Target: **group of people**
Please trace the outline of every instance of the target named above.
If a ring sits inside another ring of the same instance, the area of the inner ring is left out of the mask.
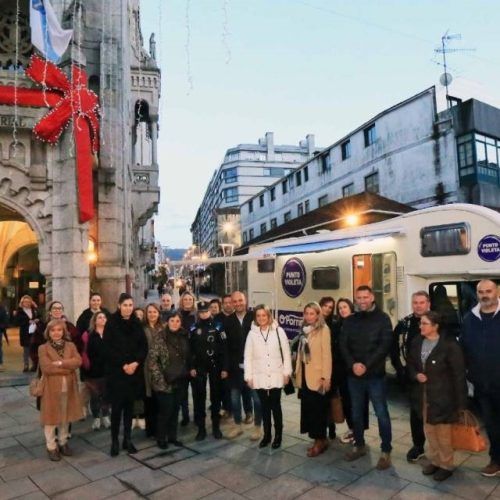
[[[428,461],[422,472],[441,482],[454,472],[451,424],[458,422],[468,403],[467,380],[473,385],[490,443],[490,463],[481,471],[484,476],[500,476],[500,303],[496,283],[484,279],[477,284],[478,304],[464,318],[460,338],[446,332],[446,325],[437,312],[431,310],[428,292],[416,291],[412,296],[412,312],[393,329],[389,317],[376,305],[373,290],[364,284],[355,290],[354,299],[325,297],[304,306],[302,327],[295,338],[289,339],[265,304],[249,310],[245,295],[238,291],[215,300],[198,302],[189,291],[183,292],[176,310],[168,293],[161,296],[160,304],[149,303],[143,310],[135,308],[131,295],[121,294],[116,311],[111,314],[102,308],[100,296],[95,293],[74,327],[64,316],[62,302],[53,302],[49,307],[49,321],[43,326],[44,340],[37,348],[37,362],[44,382],[40,405],[49,456],[53,461],[72,452],[68,446],[69,423],[83,417],[78,374],[89,390],[94,429],[111,428],[111,456],[120,453],[119,432],[123,421],[123,449],[132,454],[137,451],[131,439],[132,421],[142,422],[147,435],[155,439],[158,447],[165,450],[170,443],[179,446],[178,433],[179,415],[182,411],[181,426],[190,423],[188,396],[191,385],[196,441],[207,438],[206,415],[208,382],[212,437],[222,439],[221,419],[233,423],[224,436],[232,440],[244,433],[243,424],[254,424],[249,437],[263,447],[280,448],[283,436],[282,392],[296,392],[300,400],[300,430],[313,440],[306,454],[311,457],[321,455],[336,436],[333,401],[340,401],[349,431],[338,438],[350,445],[344,458],[352,462],[367,454],[364,433],[368,426],[368,406],[371,401],[378,423],[382,449],[376,468],[383,471],[391,466],[392,434],[386,387],[386,362],[397,344],[407,382],[406,386],[411,403],[410,421],[413,444],[407,455],[408,462],[417,462],[424,454],[425,441]],[[34,332],[41,329],[41,322],[23,297],[20,307],[28,319],[22,319]]]

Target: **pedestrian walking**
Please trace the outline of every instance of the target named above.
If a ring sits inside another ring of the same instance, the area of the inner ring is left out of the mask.
[[[352,419],[354,434],[354,447],[344,456],[347,461],[356,460],[367,454],[364,437],[364,408],[367,395],[372,403],[378,420],[379,432],[381,440],[381,454],[376,466],[378,470],[384,470],[390,467],[391,463],[390,455],[392,448],[392,431],[387,402],[387,393],[385,377],[385,363],[390,351],[392,343],[392,326],[389,316],[376,305],[372,289],[366,285],[362,285],[356,288],[355,297],[358,310],[352,315],[344,319],[340,339],[340,345],[343,358],[349,370],[348,383],[351,398],[352,410]]]
[[[497,285],[494,281],[486,279],[480,281],[476,288],[478,303],[464,318],[460,340],[464,350],[467,369],[467,376],[474,388],[474,395],[479,405],[490,444],[489,454],[490,462],[481,471],[482,475],[488,477],[500,476],[500,334],[500,302]]]
[[[324,452],[328,447],[328,443],[326,431],[327,427],[328,399],[326,394],[330,391],[332,368],[331,343],[331,334],[324,321],[319,304],[315,302],[310,302],[305,307],[303,313],[303,324],[297,340],[297,355],[295,373],[295,384],[299,389],[299,397],[301,402],[300,433],[307,433],[314,442],[307,452],[308,457],[315,457]]]
[[[148,348],[147,341],[142,327],[137,317],[133,314],[134,306],[132,297],[128,294],[122,293],[119,298],[117,311],[111,315],[105,326],[103,339],[105,345],[107,365],[107,378],[106,382],[109,400],[111,404],[111,432],[112,442],[110,452],[110,456],[117,456],[119,452],[119,433],[121,421],[123,416],[123,439],[122,448],[130,453],[138,452],[131,440],[131,436],[134,401],[143,397],[144,391],[144,375],[143,370]]]
[[[69,435],[69,423],[78,420],[82,417],[82,406],[79,395],[76,371],[81,366],[81,358],[75,346],[70,339],[65,321],[60,319],[49,321],[45,331],[46,344],[40,345],[38,355],[40,362],[41,376],[43,380],[43,391],[40,403],[40,420],[43,426],[49,460],[56,461],[61,460],[61,454],[65,456],[71,456],[72,452],[67,443]]]
[[[249,387],[256,390],[261,403],[264,432],[263,438],[259,444],[260,449],[271,444],[272,434],[272,418],[274,422],[274,438],[271,448],[276,449],[281,446],[283,431],[283,419],[281,405],[281,398],[282,388],[288,383],[292,373],[291,358],[289,343],[285,332],[273,319],[270,309],[264,305],[259,305],[254,310],[254,321],[246,339],[244,355],[244,378]]]
[[[444,481],[453,474],[454,465],[453,461],[454,453],[452,445],[452,424],[458,422],[460,412],[466,409],[467,403],[467,389],[463,353],[455,337],[440,334],[442,320],[439,314],[433,311],[429,311],[421,316],[420,321],[421,336],[415,339],[410,348],[410,354],[408,360],[408,374],[410,379],[416,381],[417,385],[413,385],[412,402],[413,408],[421,414],[424,422],[424,430],[428,443],[427,458],[431,462],[422,469],[423,475],[432,475],[435,481]]]
[[[14,314],[14,324],[20,328],[20,344],[23,350],[23,372],[36,371],[38,364],[38,352],[34,353],[32,346],[33,335],[37,329],[37,326],[40,321],[40,317],[37,306],[32,298],[28,295],[23,295],[20,300],[19,305]],[[32,362],[31,369],[29,365],[30,361],[30,357]]]

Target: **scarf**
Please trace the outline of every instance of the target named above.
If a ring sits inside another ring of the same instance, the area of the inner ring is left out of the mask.
[[[299,351],[301,360],[307,365],[310,361],[311,357],[310,354],[310,350],[308,341],[308,337],[309,333],[313,330],[313,327],[309,325],[303,326],[299,335],[299,339],[298,350]]]
[[[55,350],[60,358],[64,358],[64,353],[65,341],[66,340],[62,339],[58,341],[49,340],[49,343],[51,347]]]

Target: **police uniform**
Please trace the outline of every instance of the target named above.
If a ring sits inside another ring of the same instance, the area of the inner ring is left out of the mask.
[[[212,429],[214,436],[218,438],[222,437],[219,426],[222,395],[222,386],[221,371],[228,371],[228,356],[226,340],[226,336],[222,328],[210,317],[205,320],[198,318],[197,322],[190,328],[190,349],[191,353],[190,370],[196,370],[196,376],[192,380],[192,384],[194,408],[194,420],[198,428],[197,440],[202,440],[206,435],[205,424],[206,410],[206,391],[207,377],[209,382],[211,407]],[[209,302],[199,302],[197,312],[208,311]]]

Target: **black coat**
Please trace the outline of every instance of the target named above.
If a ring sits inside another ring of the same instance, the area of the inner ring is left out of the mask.
[[[410,349],[407,366],[409,378],[412,382],[411,395],[411,404],[413,409],[422,415],[424,396],[424,390],[427,406],[427,423],[436,424],[452,423],[458,421],[458,412],[465,409],[467,404],[467,390],[463,352],[455,338],[442,336],[430,354],[424,366],[422,365],[421,356],[423,337],[415,338]],[[416,379],[417,373],[424,373],[427,377],[427,383],[419,383]]]
[[[331,385],[334,390],[343,385],[349,372],[349,371],[343,358],[340,345],[340,339],[343,321],[342,319],[339,319],[326,324],[330,327],[331,337],[331,346],[333,367],[332,374],[332,381]]]
[[[20,327],[20,345],[24,347],[30,346],[33,334],[29,334],[29,327],[30,319],[23,309],[20,307],[16,309],[15,316],[15,325]],[[32,308],[32,319],[40,319],[40,316],[36,308]]]
[[[229,372],[235,374],[243,363],[246,338],[250,330],[253,319],[253,312],[248,311],[245,315],[241,324],[235,312],[227,317],[224,322],[224,328],[227,339],[227,345],[229,360]]]
[[[106,374],[106,349],[103,338],[96,332],[92,331],[89,335],[87,347],[87,353],[90,363],[90,368],[86,373],[86,377],[91,378],[103,378]]]
[[[200,374],[205,374],[211,372],[215,372],[219,375],[221,371],[228,371],[228,353],[227,348],[226,335],[214,321],[211,317],[209,320],[200,320],[192,326],[190,334],[190,369],[195,369]]]
[[[90,325],[90,321],[94,313],[89,307],[82,312],[78,318],[76,323],[76,327],[81,336],[86,330],[87,332]],[[110,313],[106,308],[101,308],[100,312],[104,312],[109,320]]]
[[[371,311],[358,311],[344,319],[340,337],[340,347],[342,355],[350,374],[353,374],[352,369],[353,364],[358,363],[363,363],[366,367],[366,372],[364,377],[377,376],[385,376],[385,363],[392,346],[392,325],[389,316],[376,306]]]
[[[181,316],[181,320],[182,328],[188,332],[189,332],[192,326],[196,321],[196,312],[194,311],[187,311],[179,309],[177,312],[179,312]]]
[[[144,371],[143,367],[148,351],[147,339],[140,321],[133,315],[126,321],[118,311],[111,315],[105,326],[104,337],[103,335],[107,364],[107,388],[111,399],[115,398],[140,399],[144,393]],[[123,370],[123,365],[132,363],[137,361],[139,365],[133,375],[127,375]]]

